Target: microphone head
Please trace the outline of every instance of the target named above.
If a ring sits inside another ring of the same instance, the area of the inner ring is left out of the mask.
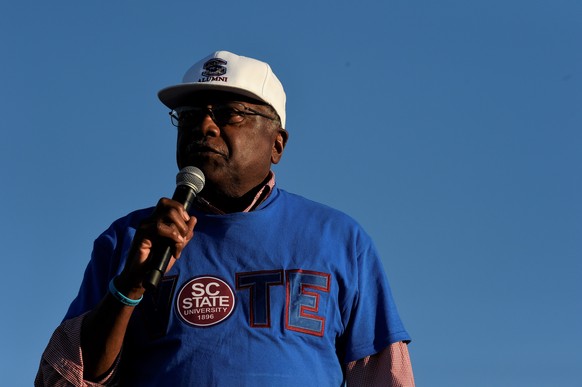
[[[176,185],[179,186],[184,185],[190,187],[196,195],[203,189],[205,182],[205,178],[203,172],[199,168],[191,166],[187,166],[180,170],[176,177]]]

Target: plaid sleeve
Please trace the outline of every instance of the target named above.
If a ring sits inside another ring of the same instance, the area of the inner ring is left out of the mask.
[[[117,368],[117,364],[98,382],[89,382],[83,379],[83,364],[81,347],[80,343],[81,329],[82,324],[85,313],[83,315],[64,321],[54,332],[42,356],[38,372],[34,383],[35,387],[46,386],[56,387],[73,386],[89,387],[111,385],[114,381],[114,375]]]
[[[410,358],[407,346],[404,342],[398,342],[392,344],[382,351],[372,356],[348,363],[347,368],[347,385],[351,387],[353,386],[372,387],[377,386],[400,387],[414,387],[415,385]]]

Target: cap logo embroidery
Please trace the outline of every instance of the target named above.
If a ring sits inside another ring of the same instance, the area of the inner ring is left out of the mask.
[[[228,77],[223,76],[227,71],[226,65],[228,61],[218,58],[213,58],[204,63],[203,67],[204,71],[201,72],[202,77],[197,82],[201,82],[220,81],[227,82]]]

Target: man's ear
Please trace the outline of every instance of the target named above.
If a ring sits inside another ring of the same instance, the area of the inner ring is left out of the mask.
[[[280,161],[289,136],[287,130],[280,128],[275,138],[272,150],[271,161],[273,164],[277,164]]]

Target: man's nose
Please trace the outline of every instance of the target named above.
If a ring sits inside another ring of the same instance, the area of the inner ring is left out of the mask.
[[[208,110],[205,115],[204,115],[200,124],[200,130],[204,136],[218,136],[220,133],[220,129],[214,120],[212,114],[210,110]]]

